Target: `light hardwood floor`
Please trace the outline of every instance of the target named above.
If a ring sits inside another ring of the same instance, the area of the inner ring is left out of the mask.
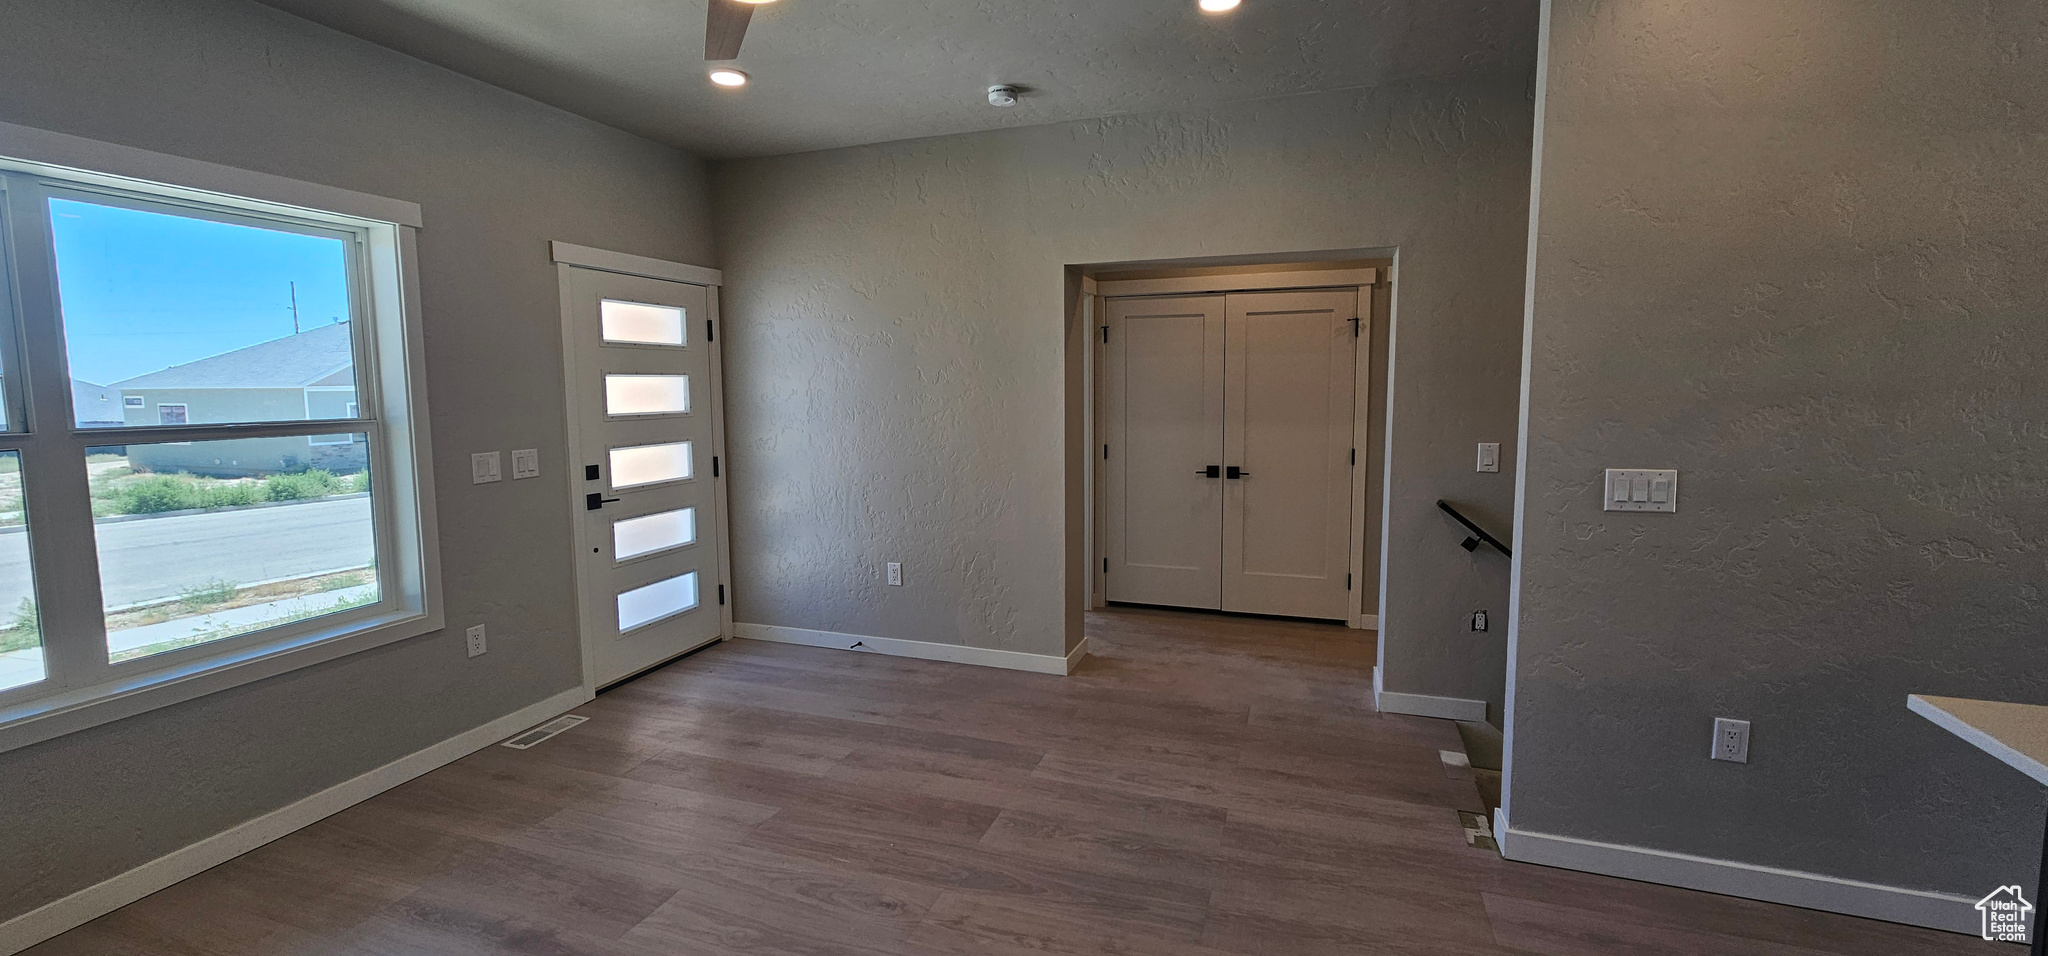
[[[1974,938],[1520,864],[1466,846],[1455,810],[1477,804],[1470,780],[1445,774],[1437,750],[1459,746],[1449,722],[1381,715],[1370,710],[1371,634],[1329,626],[1121,609],[1089,616],[1093,655],[1068,679],[749,641],[719,645],[611,691],[578,711],[591,721],[527,752],[494,746],[28,951],[33,954],[269,956],[436,954],[804,954],[1216,956],[1220,954],[1730,954],[1875,956],[1986,952]]]

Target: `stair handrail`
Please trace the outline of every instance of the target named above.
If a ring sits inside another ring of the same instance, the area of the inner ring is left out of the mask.
[[[1468,551],[1474,551],[1481,542],[1491,545],[1506,557],[1513,557],[1510,548],[1499,539],[1486,531],[1457,510],[1445,500],[1439,499],[1436,504],[1442,511],[1451,516],[1471,532],[1473,536],[1461,541],[1461,547]]]

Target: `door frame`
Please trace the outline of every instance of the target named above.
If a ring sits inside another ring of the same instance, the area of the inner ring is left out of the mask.
[[[596,696],[594,636],[603,630],[593,626],[590,616],[598,610],[586,606],[583,587],[582,548],[574,523],[582,520],[584,494],[580,468],[583,398],[579,397],[576,381],[579,369],[576,330],[572,324],[574,308],[569,279],[572,269],[613,273],[705,287],[706,293],[710,374],[708,415],[712,433],[714,537],[719,572],[714,591],[719,623],[716,635],[698,648],[733,637],[730,531],[728,496],[729,459],[726,453],[722,367],[723,338],[719,334],[722,274],[719,270],[554,241],[550,251],[557,268],[563,350],[565,433],[567,440],[563,462],[568,479],[566,503],[572,526],[570,556],[571,580],[575,603],[581,680],[586,701]]]
[[[1090,584],[1087,608],[1107,607],[1107,577],[1103,562],[1108,550],[1107,471],[1098,452],[1107,434],[1106,342],[1099,330],[1106,327],[1107,298],[1170,296],[1217,293],[1356,289],[1361,329],[1356,339],[1354,397],[1354,444],[1360,461],[1352,470],[1350,554],[1351,595],[1346,621],[1347,628],[1378,630],[1379,614],[1366,614],[1362,608],[1368,591],[1377,599],[1380,582],[1363,580],[1367,548],[1378,548],[1379,541],[1367,542],[1369,468],[1384,468],[1384,462],[1369,454],[1374,377],[1372,334],[1378,303],[1376,292],[1391,280],[1390,269],[1372,267],[1342,270],[1257,272],[1168,279],[1101,281],[1085,276],[1081,282],[1086,319],[1096,328],[1087,357],[1085,391],[1093,412],[1087,418],[1087,487],[1093,499],[1086,511],[1092,527],[1085,539]]]

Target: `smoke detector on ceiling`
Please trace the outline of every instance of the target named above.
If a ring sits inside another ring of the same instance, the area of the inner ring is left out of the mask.
[[[1017,104],[1021,91],[1018,87],[1010,85],[995,85],[988,88],[988,101],[991,106],[1006,108]]]

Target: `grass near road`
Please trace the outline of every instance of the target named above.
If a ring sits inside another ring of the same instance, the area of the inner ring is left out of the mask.
[[[309,500],[370,490],[367,472],[337,474],[318,468],[261,477],[211,478],[184,473],[154,473],[132,469],[123,455],[100,454],[87,457],[94,517],[166,513],[174,511],[223,509],[273,502]],[[25,522],[18,455],[0,453],[0,527],[19,526]]]
[[[178,597],[109,613],[105,619],[109,633],[230,610],[354,588],[375,583],[374,569],[364,568],[245,587],[221,579],[183,590]],[[115,662],[193,645],[374,603],[375,593],[358,598],[337,600],[332,606],[319,606],[249,626],[204,628],[179,639],[126,650],[112,656]],[[25,598],[0,626],[0,652],[32,648],[41,644],[37,609],[32,601]]]
[[[365,568],[240,588],[231,582],[218,580],[185,590],[177,597],[112,613],[107,616],[108,630],[114,631],[149,625],[202,613],[210,613],[370,584],[375,581],[372,569]]]
[[[134,471],[124,466],[105,469],[91,477],[94,517],[164,513],[174,511],[231,508],[270,502],[302,501],[369,490],[366,472],[337,475],[323,469],[310,469],[299,472],[275,474],[259,478],[206,478],[184,473],[165,474]]]
[[[200,644],[335,613],[376,603],[378,595],[373,591],[351,598],[342,596],[327,604],[310,606],[277,617],[242,625],[220,625],[201,628],[181,637],[123,650],[111,655],[111,661],[115,663]],[[368,583],[372,575],[366,570],[350,574],[361,574],[364,583]],[[266,601],[250,600],[233,606],[248,606]],[[337,588],[323,588],[308,594],[315,594]],[[219,606],[208,611],[231,609]],[[281,600],[274,596],[269,601]]]

